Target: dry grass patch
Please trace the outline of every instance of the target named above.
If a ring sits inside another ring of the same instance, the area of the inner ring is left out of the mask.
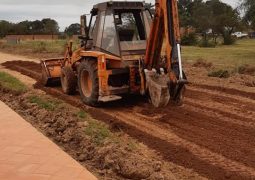
[[[218,46],[215,48],[203,48],[195,46],[183,46],[182,50],[183,56],[184,61],[193,64],[199,59],[203,59],[207,63],[213,63],[214,66],[220,69],[232,68],[233,69],[243,65],[248,64],[251,66],[255,66],[255,49],[254,51],[255,43],[255,39],[248,39],[244,40],[239,40],[236,44],[227,46],[225,45]]]
[[[15,93],[16,94],[21,94],[27,91],[27,86],[21,82],[21,81],[16,78],[5,72],[0,72],[0,88],[6,91],[10,91]]]

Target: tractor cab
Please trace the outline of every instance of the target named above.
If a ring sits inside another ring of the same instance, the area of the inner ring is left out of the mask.
[[[124,60],[138,60],[133,56],[140,56],[145,55],[146,47],[146,41],[150,34],[150,26],[152,18],[149,8],[146,8],[146,4],[142,2],[114,2],[110,1],[112,2],[107,2],[98,4],[94,6],[91,12],[91,17],[88,25],[83,27],[88,27],[85,31],[85,36],[89,39],[86,43],[86,48],[91,48],[91,50],[94,50],[120,57]],[[86,23],[86,16],[85,18],[84,18]]]

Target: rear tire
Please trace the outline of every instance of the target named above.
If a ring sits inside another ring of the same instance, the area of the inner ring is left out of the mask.
[[[81,62],[78,69],[78,85],[81,98],[84,103],[91,106],[99,106],[99,81],[98,74],[97,61],[93,59],[89,60],[86,59]]]
[[[62,89],[65,94],[71,95],[75,94],[77,85],[77,79],[73,70],[71,67],[63,67],[61,71],[61,83]]]

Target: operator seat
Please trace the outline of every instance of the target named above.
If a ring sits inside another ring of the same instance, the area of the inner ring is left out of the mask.
[[[118,32],[119,34],[120,41],[132,41],[134,40],[135,32],[133,29],[125,29],[119,28]]]

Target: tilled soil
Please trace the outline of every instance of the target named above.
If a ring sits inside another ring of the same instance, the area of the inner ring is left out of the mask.
[[[85,131],[90,119],[85,118],[81,119],[74,113],[80,110],[67,104],[61,104],[61,107],[55,110],[48,110],[41,107],[36,104],[29,101],[30,96],[42,96],[46,99],[48,97],[36,91],[28,92],[24,94],[17,94],[14,92],[6,90],[0,87],[0,100],[4,102],[45,135],[51,139],[70,155],[96,175],[100,179],[145,179],[149,180],[160,179],[165,179],[174,180],[175,178],[168,166],[153,152],[146,147],[136,144],[132,145],[132,139],[121,132],[111,136],[115,136],[114,140],[109,139],[104,141],[103,144],[96,144],[91,136],[86,135]],[[183,178],[187,179],[194,176],[186,175],[182,175]],[[200,178],[199,176],[195,176],[196,178]]]
[[[137,139],[158,152],[164,157],[165,161],[170,162],[195,171],[201,175],[210,179],[255,179],[255,89],[241,86],[240,85],[227,87],[225,86],[217,86],[215,82],[208,84],[204,83],[199,79],[191,79],[194,81],[187,88],[184,105],[180,107],[176,107],[170,104],[167,108],[156,109],[149,104],[144,98],[130,96],[120,101],[108,103],[101,108],[96,109],[84,105],[80,102],[79,95],[72,96],[68,96],[62,93],[61,88],[57,87],[42,87],[38,82],[36,87],[41,89],[48,93],[64,100],[74,105],[85,108],[88,111],[95,117],[111,125],[113,129],[120,129]],[[40,75],[39,64],[18,62],[13,61],[3,64],[8,68],[15,70],[39,80]],[[194,73],[189,76],[194,77]],[[212,81],[211,78],[208,82]]]

